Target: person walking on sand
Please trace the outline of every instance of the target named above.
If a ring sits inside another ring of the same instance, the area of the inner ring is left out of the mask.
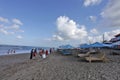
[[[34,58],[33,57],[34,48],[33,50],[32,48],[30,55],[30,59]]]

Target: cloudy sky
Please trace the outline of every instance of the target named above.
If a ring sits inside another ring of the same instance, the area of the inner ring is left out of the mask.
[[[113,35],[120,33],[120,0],[11,0],[0,0],[0,44],[24,45],[31,46],[36,46],[53,47],[65,44],[70,44],[75,46],[84,43],[92,43],[97,41],[101,43],[103,34],[104,34],[106,40],[110,41],[109,40],[115,36]]]

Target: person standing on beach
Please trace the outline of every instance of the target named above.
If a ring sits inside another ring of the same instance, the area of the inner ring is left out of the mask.
[[[42,49],[42,54],[44,54],[44,49]]]
[[[35,57],[37,53],[37,49],[34,49],[34,54],[33,52],[34,57]]]
[[[51,47],[49,52],[50,52],[51,55],[52,51],[52,49]]]
[[[48,50],[46,50],[46,57],[48,54]]]
[[[42,55],[42,49],[40,49],[39,52],[40,58]]]
[[[46,58],[46,54],[43,48],[42,51],[42,58],[45,59]]]
[[[30,55],[30,59],[34,58],[33,57],[34,48],[33,50],[32,48]]]

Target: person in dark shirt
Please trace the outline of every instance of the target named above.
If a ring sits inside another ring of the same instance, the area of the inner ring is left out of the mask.
[[[34,54],[33,52],[34,56],[35,57],[37,53],[37,49],[34,49]]]
[[[52,49],[51,47],[49,52],[50,52],[51,55],[52,51]]]
[[[30,59],[34,58],[33,57],[34,49],[32,49],[30,55]]]

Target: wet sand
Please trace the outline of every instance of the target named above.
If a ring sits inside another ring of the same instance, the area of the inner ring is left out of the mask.
[[[0,80],[120,80],[120,55],[113,55],[107,54],[107,57],[113,60],[105,63],[101,62],[94,62],[90,63],[80,58],[78,58],[72,55],[69,55],[67,56],[56,53],[54,53],[49,55],[48,55],[46,59],[42,59],[38,54],[37,57],[35,59],[31,60],[29,60],[29,58],[30,54],[17,54],[12,55],[0,56]]]

